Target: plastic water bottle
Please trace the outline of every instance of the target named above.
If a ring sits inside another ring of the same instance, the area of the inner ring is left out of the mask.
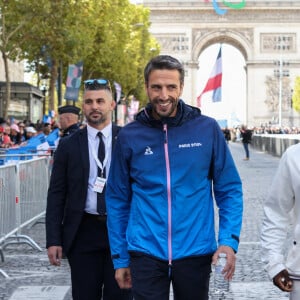
[[[214,270],[214,295],[218,297],[218,299],[220,299],[219,297],[222,297],[226,295],[229,290],[229,281],[224,278],[224,275],[226,274],[222,274],[223,268],[224,268],[226,264],[227,258],[225,253],[220,253],[216,264]]]

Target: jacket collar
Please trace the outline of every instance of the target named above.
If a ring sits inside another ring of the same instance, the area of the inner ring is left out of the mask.
[[[136,120],[146,125],[153,127],[160,127],[164,124],[166,124],[170,127],[172,127],[179,126],[185,122],[190,119],[192,119],[202,114],[199,108],[194,107],[187,105],[184,101],[180,99],[178,103],[176,115],[175,117],[168,117],[162,118],[159,120],[153,118],[152,113],[152,108],[153,110],[151,103],[148,103],[146,107],[136,116]]]

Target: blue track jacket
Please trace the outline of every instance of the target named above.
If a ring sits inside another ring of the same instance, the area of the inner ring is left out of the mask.
[[[214,119],[202,115],[199,109],[186,104],[180,99],[176,117],[159,120],[154,120],[151,116],[151,104],[138,114],[135,121],[125,126],[119,133],[111,164],[106,192],[106,201],[108,217],[108,227],[111,252],[115,269],[129,267],[130,257],[128,252],[133,251],[152,256],[170,263],[174,260],[195,256],[208,255],[216,252],[217,244],[215,233],[214,198],[219,209],[219,215],[218,244],[229,246],[237,251],[242,220],[243,201],[242,196],[242,184],[238,173],[220,127]]]

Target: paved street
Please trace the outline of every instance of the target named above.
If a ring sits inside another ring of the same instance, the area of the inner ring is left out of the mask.
[[[250,161],[243,161],[244,155],[244,151],[241,143],[231,143],[230,148],[237,165],[243,182],[244,196],[244,218],[239,251],[237,257],[237,269],[234,279],[231,283],[229,294],[223,299],[231,299],[238,300],[253,299],[262,300],[267,299],[278,300],[288,299],[288,294],[281,292],[271,284],[263,268],[261,261],[259,238],[262,215],[262,206],[279,160],[278,158],[256,151],[250,148]],[[2,264],[0,261],[0,268],[8,274],[10,278],[6,278],[0,274],[0,300],[23,300],[27,299],[50,300],[71,300],[70,287],[70,278],[67,261],[63,260],[63,265],[59,268],[50,266],[48,262],[45,250],[39,252],[26,245],[10,245],[4,250],[5,260]],[[45,244],[44,227],[42,222],[23,232],[23,234],[28,235],[44,249]],[[212,295],[210,299],[215,300]]]

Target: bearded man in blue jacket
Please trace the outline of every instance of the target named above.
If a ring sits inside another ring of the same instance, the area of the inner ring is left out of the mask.
[[[215,264],[219,253],[227,253],[227,263],[224,270],[225,279],[231,280],[235,270],[236,252],[238,248],[242,217],[243,206],[241,181],[223,134],[217,122],[212,118],[202,115],[199,109],[186,104],[180,99],[184,84],[184,68],[178,60],[170,56],[161,55],[150,60],[144,70],[145,86],[150,103],[136,116],[136,120],[122,128],[117,140],[107,184],[106,199],[109,237],[116,279],[121,288],[133,288],[134,300],[169,300],[170,283],[173,287],[174,299],[179,300],[208,300],[208,295],[211,264]],[[214,202],[218,206],[219,226],[215,232]]]

